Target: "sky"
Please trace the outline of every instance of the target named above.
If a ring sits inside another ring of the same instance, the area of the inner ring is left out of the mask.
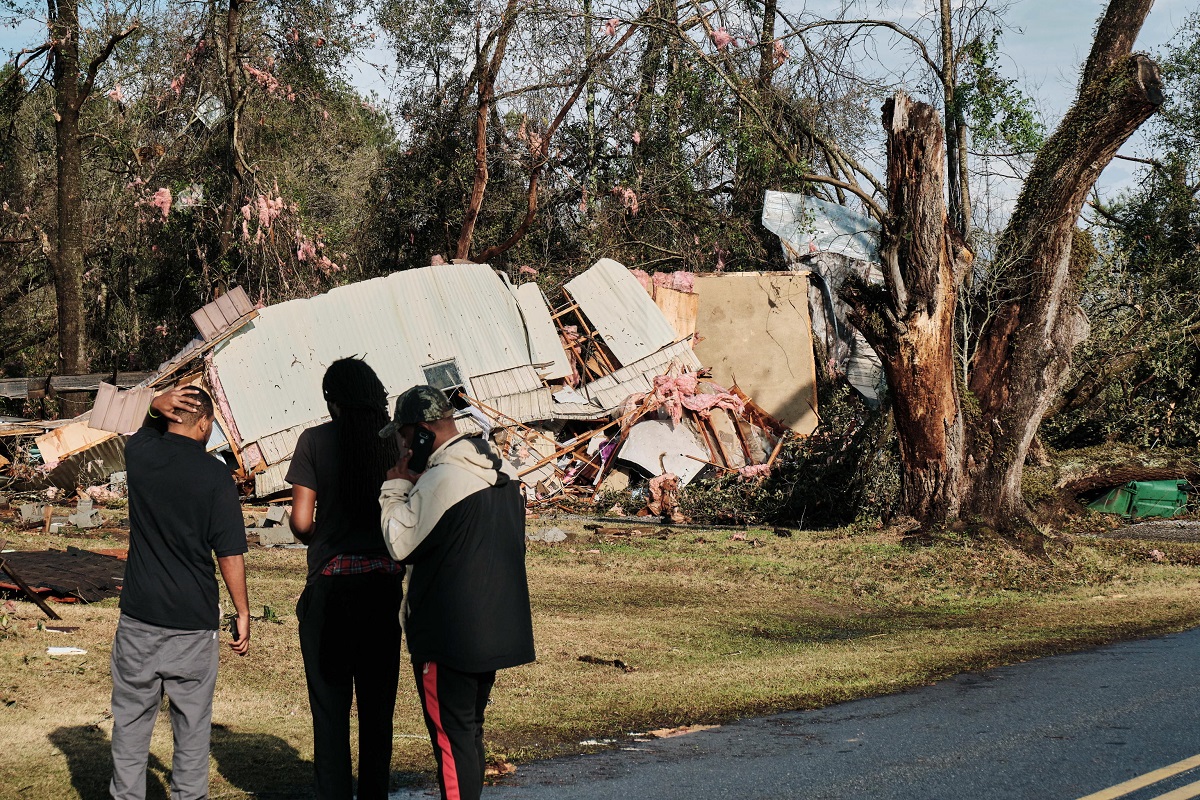
[[[1002,65],[1009,77],[1017,78],[1024,89],[1034,99],[1045,118],[1048,130],[1052,130],[1074,98],[1078,71],[1089,50],[1094,24],[1106,6],[1105,0],[1015,0],[1004,17],[1014,30],[1007,33],[1001,45],[1004,61]],[[1187,16],[1200,8],[1198,0],[1157,0],[1137,41],[1137,49],[1153,53],[1168,41]],[[886,12],[879,10],[880,2],[861,0],[858,4],[864,15],[889,17],[899,21],[925,7],[925,0],[888,3]],[[26,45],[43,30],[40,25],[28,24],[16,29],[0,27],[0,56]],[[1116,159],[1107,169],[1099,182],[1103,193],[1128,185],[1135,173],[1137,164]],[[795,12],[803,8],[810,13],[833,16],[842,0],[785,0],[780,5],[786,11]],[[377,72],[364,66],[352,72],[351,80],[366,93],[379,89],[383,82]],[[1121,150],[1126,155],[1145,155],[1145,141],[1139,134]],[[371,59],[386,59],[386,52],[381,48]],[[889,53],[881,50],[881,59],[889,59]]]

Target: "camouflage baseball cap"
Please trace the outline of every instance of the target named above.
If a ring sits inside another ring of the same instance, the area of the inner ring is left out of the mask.
[[[453,408],[443,392],[435,387],[428,385],[418,385],[407,390],[396,399],[393,420],[378,432],[381,439],[392,436],[403,426],[416,424],[420,422],[433,422],[453,414]]]

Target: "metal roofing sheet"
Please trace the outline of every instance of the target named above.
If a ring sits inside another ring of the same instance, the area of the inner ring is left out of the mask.
[[[322,418],[316,419],[261,438],[258,443],[262,458],[269,464],[274,464],[290,458],[294,452],[299,436],[304,430],[329,421],[328,415]]]
[[[833,252],[864,261],[875,262],[879,260],[878,248],[879,226],[875,221],[846,207],[816,197],[782,192],[766,191],[761,223],[790,247],[793,259],[811,252]]]
[[[553,402],[550,388],[544,387],[540,389],[491,398],[485,401],[488,407],[501,415],[500,424],[505,425],[512,421],[526,423],[553,418]]]
[[[472,394],[476,399],[486,402],[493,398],[540,390],[545,387],[533,366],[526,365],[509,370],[475,376],[470,379]]]
[[[258,498],[291,488],[291,485],[284,480],[291,463],[291,458],[269,467],[265,471],[255,474],[255,494]]]
[[[578,391],[597,405],[607,410],[615,408],[631,394],[644,393],[652,390],[652,377],[667,373],[673,361],[690,370],[700,369],[701,365],[688,341],[682,341],[670,345],[609,375],[585,385]]]
[[[244,444],[316,420],[327,415],[320,387],[325,368],[337,358],[358,355],[365,357],[392,396],[425,381],[421,366],[454,357],[468,378],[531,365],[523,322],[508,284],[486,264],[431,266],[344,286],[310,299],[295,300],[261,309],[257,318],[233,336],[212,356]]]
[[[578,304],[592,326],[622,365],[628,365],[652,354],[675,341],[675,333],[670,323],[639,281],[622,265],[610,259],[602,259],[587,270],[567,283],[564,288]]]
[[[531,359],[534,364],[549,364],[538,369],[540,376],[548,381],[565,378],[572,373],[571,363],[563,348],[545,296],[537,283],[529,282],[514,288],[514,295],[523,318],[531,351]]]

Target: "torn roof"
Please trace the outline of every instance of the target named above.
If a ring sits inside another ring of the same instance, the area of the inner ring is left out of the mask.
[[[515,287],[514,294],[525,323],[533,362],[540,376],[548,381],[565,378],[572,374],[572,366],[563,348],[553,321],[548,303],[540,287],[533,281]]]
[[[639,281],[622,265],[610,259],[601,259],[589,269],[565,284],[564,289],[579,306],[594,329],[622,365],[628,365],[647,357],[675,342],[675,331]]]
[[[762,222],[765,227],[777,235],[792,252],[789,260],[814,252],[830,252],[869,262],[879,262],[878,243],[879,225],[875,221],[848,208],[816,197],[768,190],[765,194]]]

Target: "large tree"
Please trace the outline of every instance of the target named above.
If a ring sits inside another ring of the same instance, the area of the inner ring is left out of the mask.
[[[935,109],[900,93],[884,105],[883,123],[888,135],[888,207],[884,220],[881,252],[886,282],[881,291],[860,284],[847,290],[857,325],[882,358],[894,404],[902,461],[902,507],[925,523],[964,518],[1007,529],[1029,518],[1020,485],[1025,461],[1043,418],[1068,378],[1073,352],[1089,331],[1080,306],[1081,280],[1090,258],[1088,237],[1076,227],[1082,206],[1097,177],[1124,142],[1163,102],[1158,69],[1151,59],[1131,50],[1153,0],[1112,0],[1099,24],[1072,106],[1035,158],[996,251],[1003,256],[991,265],[997,278],[992,313],[977,332],[977,347],[965,385],[957,363],[953,335],[958,297],[974,256],[948,217],[943,197],[946,154],[944,134]]]

